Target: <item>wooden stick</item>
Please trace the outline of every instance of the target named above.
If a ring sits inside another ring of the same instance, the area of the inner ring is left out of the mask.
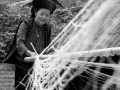
[[[31,41],[30,43],[36,54],[38,54]]]

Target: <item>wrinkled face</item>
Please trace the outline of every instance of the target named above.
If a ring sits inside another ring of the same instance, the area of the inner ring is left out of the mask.
[[[50,10],[46,9],[41,9],[35,13],[36,15],[35,20],[39,25],[43,25],[43,24],[51,22],[50,21]]]

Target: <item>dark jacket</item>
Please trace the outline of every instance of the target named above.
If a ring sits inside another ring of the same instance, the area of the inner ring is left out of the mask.
[[[34,46],[37,52],[40,54],[43,50],[51,41],[51,26],[47,24],[45,24],[41,26],[37,25],[38,24],[34,22],[35,21],[31,19],[27,19],[27,21],[26,19],[24,23],[24,20],[19,27],[17,34],[16,41],[16,48],[14,52],[11,51],[10,55],[7,59],[16,65],[16,71],[15,76],[16,76],[15,80],[16,78],[15,82],[17,86],[19,83],[24,77],[28,72],[28,70],[32,67],[33,63],[26,63],[24,60],[24,56],[22,55],[26,52],[25,51],[29,49],[29,50],[34,51],[30,43],[31,41]],[[32,27],[30,28],[29,29],[30,25],[31,24],[29,24],[32,20],[33,21]],[[23,90],[25,89],[21,88],[21,86],[16,90]],[[32,30],[29,30],[30,29]],[[12,53],[14,54],[11,54]]]
[[[19,53],[19,54],[23,55],[24,52],[28,49],[32,51],[34,51],[32,47],[31,46],[30,42],[32,42],[35,48],[39,54],[40,54],[45,47],[51,42],[51,29],[50,25],[45,24],[41,26],[40,26],[36,23],[33,21],[33,24],[31,30],[28,30],[29,28],[27,24],[25,22],[21,23],[21,24],[18,31],[17,36],[16,43],[17,41],[16,45],[17,49]],[[29,20],[25,21],[28,23],[31,21]]]

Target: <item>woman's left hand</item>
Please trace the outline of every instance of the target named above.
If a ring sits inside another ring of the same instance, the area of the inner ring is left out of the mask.
[[[25,57],[24,60],[26,62],[34,62],[36,58],[36,56],[32,56],[34,57]]]

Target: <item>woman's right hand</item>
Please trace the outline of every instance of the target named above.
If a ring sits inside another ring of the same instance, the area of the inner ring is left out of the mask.
[[[36,53],[29,50],[28,49],[25,53],[25,55],[26,55],[28,56],[24,58],[24,61],[27,62],[34,62],[35,61],[35,57],[37,54]]]
[[[37,55],[36,53],[29,50],[27,50],[25,54],[29,57],[33,57]]]

